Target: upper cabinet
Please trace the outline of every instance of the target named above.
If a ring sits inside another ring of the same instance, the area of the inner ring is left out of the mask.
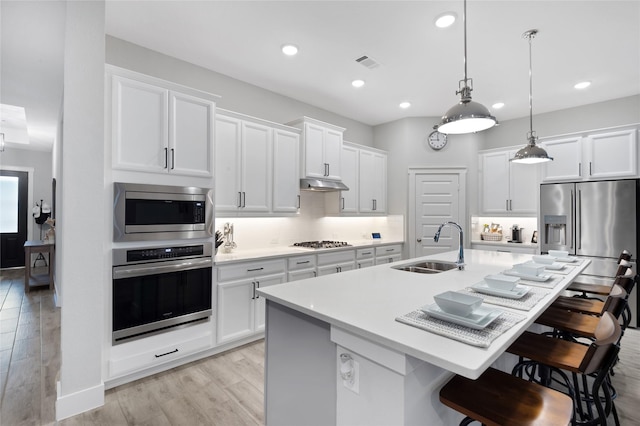
[[[547,152],[554,160],[545,164],[543,168],[543,181],[548,182],[590,180],[618,178],[637,177],[637,130],[636,126],[632,126],[595,132],[584,133],[545,140],[541,143]]]
[[[345,129],[307,117],[304,117],[286,124],[302,130],[302,147],[301,176],[312,178],[316,178],[336,180],[341,180],[341,159],[343,140],[343,133]]]
[[[217,212],[236,213],[266,214],[278,212],[297,212],[299,205],[299,134],[295,129],[229,111],[219,110],[216,119],[215,143],[216,151],[215,174],[215,196]]]
[[[215,102],[216,96],[170,83],[151,77],[113,67],[107,67],[111,91],[110,101],[112,152],[112,167],[118,169],[158,173],[170,173],[189,176],[213,177],[214,152],[213,147]]]
[[[341,191],[336,199],[336,193],[327,193],[325,200],[326,211],[331,214],[386,214],[387,186],[387,152],[370,147],[344,142],[342,150],[342,182],[350,189],[346,191]]]
[[[387,166],[387,154],[376,150],[361,148],[359,151],[359,211],[362,213],[386,213],[386,202],[387,180],[386,168]]]
[[[514,163],[509,160],[515,156],[516,149],[487,152],[480,155],[481,195],[481,208],[483,214],[535,214],[537,210],[537,195],[539,180],[539,166]]]

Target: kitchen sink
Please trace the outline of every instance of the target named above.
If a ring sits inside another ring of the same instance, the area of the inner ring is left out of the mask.
[[[399,270],[417,273],[430,274],[434,274],[458,268],[456,262],[451,262],[439,261],[435,260],[433,261],[423,261],[412,264],[409,264],[394,266],[392,268]]]

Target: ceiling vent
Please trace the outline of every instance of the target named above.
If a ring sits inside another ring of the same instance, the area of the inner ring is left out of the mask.
[[[358,58],[357,57],[356,62],[370,69],[374,69],[380,66],[380,64],[376,61],[370,57],[369,57],[365,55]]]

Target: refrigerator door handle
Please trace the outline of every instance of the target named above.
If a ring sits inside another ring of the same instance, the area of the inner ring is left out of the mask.
[[[581,248],[581,238],[582,234],[581,230],[582,222],[581,211],[582,213],[581,198],[581,190],[576,191],[578,195],[577,204],[578,204],[577,209],[577,220],[578,218],[577,231],[576,239],[577,249],[580,250]]]
[[[570,248],[573,249],[574,247],[574,243],[575,221],[576,217],[575,219],[574,209],[575,205],[574,198],[574,192],[572,189],[570,192],[570,206],[571,212],[570,210],[571,228],[571,234],[569,239],[570,243]]]

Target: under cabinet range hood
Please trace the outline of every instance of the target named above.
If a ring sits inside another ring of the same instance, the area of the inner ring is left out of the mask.
[[[304,190],[320,192],[339,191],[348,191],[349,189],[345,184],[339,181],[319,179],[317,178],[304,178],[300,180],[300,189]]]

